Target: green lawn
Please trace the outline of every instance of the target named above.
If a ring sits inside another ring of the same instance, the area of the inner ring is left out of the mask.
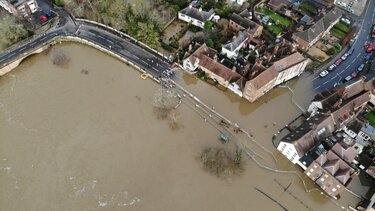
[[[266,28],[270,31],[275,35],[276,35],[276,36],[280,34],[283,30],[280,26],[276,25],[266,25]]]
[[[262,8],[258,10],[258,12],[264,15],[266,15],[270,17],[270,19],[271,19],[276,22],[276,23],[281,25],[287,28],[290,28],[292,25],[292,21],[289,19],[278,14],[279,13],[274,12],[271,10],[264,8]]]
[[[335,27],[333,27],[330,31],[330,33],[334,36],[335,36],[340,39],[341,39],[345,38],[346,34],[346,33]]]
[[[317,12],[317,8],[313,3],[309,2],[303,2],[301,5],[302,10],[303,10],[309,13],[316,14]]]
[[[369,120],[371,126],[375,127],[375,112],[373,111],[367,114],[366,115],[365,117]]]
[[[335,27],[342,31],[346,33],[348,33],[350,29],[350,25],[349,25],[342,21],[338,22],[334,27]]]

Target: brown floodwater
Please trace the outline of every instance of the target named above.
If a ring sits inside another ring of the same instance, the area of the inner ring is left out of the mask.
[[[159,86],[150,80],[141,80],[139,73],[132,68],[92,48],[71,43],[53,47],[62,49],[71,59],[67,66],[59,67],[52,64],[51,53],[43,53],[29,58],[17,68],[0,79],[0,210],[173,210],[282,210],[281,205],[290,210],[339,210],[337,206],[317,192],[306,193],[300,180],[294,175],[276,173],[262,169],[249,159],[245,160],[245,170],[243,174],[230,180],[219,179],[205,171],[197,158],[204,147],[229,146],[218,142],[219,130],[201,117],[191,105],[184,103],[178,108],[182,126],[179,130],[172,130],[166,121],[156,118],[151,104],[152,95]],[[271,138],[276,131],[293,119],[301,112],[291,101],[291,93],[284,87],[270,92],[258,102],[251,104],[229,93],[221,91],[186,74],[179,74],[180,82],[203,101],[253,134],[260,143],[273,152],[278,160],[276,164],[266,158],[261,162],[274,168],[300,171],[280,155],[272,145]],[[307,78],[287,84],[295,91],[294,99],[306,108],[312,95]],[[345,206],[355,205],[358,200],[346,192],[338,202]],[[282,189],[277,182],[285,186],[291,184],[288,190],[292,195]],[[255,189],[262,191],[277,201],[279,205]],[[267,155],[262,149],[257,149],[258,154]],[[309,181],[308,188],[316,188]]]

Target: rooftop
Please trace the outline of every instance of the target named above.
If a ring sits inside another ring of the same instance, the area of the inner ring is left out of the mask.
[[[202,22],[204,22],[208,20],[211,16],[215,14],[214,9],[210,9],[209,11],[204,11],[191,6],[189,6],[179,11],[179,13],[181,13],[185,15],[193,18]]]

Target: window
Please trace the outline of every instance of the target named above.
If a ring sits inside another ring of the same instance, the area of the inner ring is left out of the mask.
[[[335,188],[333,188],[332,191],[334,192],[338,189]]]
[[[310,172],[307,172],[307,176],[310,176]]]
[[[308,170],[312,173],[314,170],[315,169],[312,169]]]
[[[320,135],[324,133],[326,129],[324,128],[320,128],[322,129],[318,130],[317,134]]]
[[[319,179],[323,182],[325,179],[326,178],[323,178]]]
[[[341,186],[339,185],[335,186],[339,189]]]

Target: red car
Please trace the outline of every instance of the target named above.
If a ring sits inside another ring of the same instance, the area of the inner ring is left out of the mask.
[[[357,77],[357,73],[356,72],[352,72],[351,76],[354,78]]]
[[[340,59],[336,61],[335,64],[337,66],[339,66],[343,61],[344,60]]]
[[[44,15],[43,14],[40,18],[40,20],[44,23],[49,19]]]

